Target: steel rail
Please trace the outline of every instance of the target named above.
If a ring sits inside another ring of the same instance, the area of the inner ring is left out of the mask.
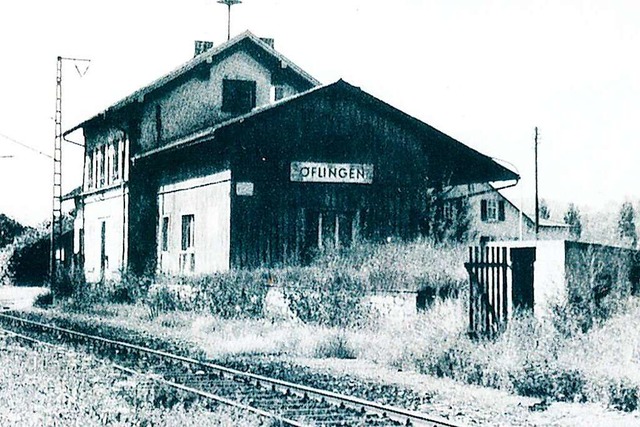
[[[229,406],[253,413],[257,415],[277,421],[283,426],[294,427],[306,427],[306,425],[294,420],[288,419],[273,413],[228,399],[221,396],[171,381],[165,379],[154,375],[150,375],[118,364],[112,363],[112,367],[127,374],[148,380],[193,394]],[[41,340],[0,327],[0,331],[28,342],[56,349],[56,350],[68,352],[68,348]]]
[[[267,377],[257,374],[237,370],[223,366],[133,344],[87,334],[10,315],[0,313],[0,318],[5,318],[14,321],[37,326],[41,328],[60,332],[83,339],[87,339],[106,344],[188,364],[210,369],[228,375],[247,378],[262,384],[267,384],[276,389],[306,397],[312,397],[332,403],[339,406],[346,406],[361,411],[375,414],[404,423],[409,426],[442,427],[463,427],[462,424],[455,423],[447,419],[365,400],[360,398],[354,397]]]

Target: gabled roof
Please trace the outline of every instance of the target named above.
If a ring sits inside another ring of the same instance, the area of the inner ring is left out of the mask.
[[[64,136],[83,127],[88,123],[108,113],[114,112],[142,98],[148,94],[160,88],[202,64],[207,63],[212,63],[217,57],[225,52],[229,49],[243,42],[250,42],[270,56],[279,61],[283,64],[283,68],[287,68],[291,70],[301,78],[313,86],[317,86],[321,83],[262,40],[249,31],[245,32],[216,47],[210,49],[196,56],[179,67],[167,74],[122,99],[101,112],[71,128],[64,133]]]
[[[535,225],[535,221],[532,217],[533,215],[528,214],[503,194],[499,190],[501,189],[496,189],[493,185],[489,184],[504,200],[512,206],[518,211],[522,211],[523,217],[527,220],[533,225]],[[559,222],[541,218],[539,218],[539,225],[542,227],[551,227],[568,228],[572,226],[563,222]]]
[[[523,219],[528,222],[532,226],[536,225],[532,215],[526,212],[519,207],[504,194],[503,194],[502,190],[513,187],[515,184],[504,187],[498,188],[490,182],[482,183],[482,190],[476,190],[470,193],[462,186],[451,187],[447,193],[447,200],[459,199],[459,198],[480,196],[486,194],[496,194],[517,212],[522,212]],[[543,219],[541,217],[538,224],[542,227],[571,228],[571,225],[561,222]]]
[[[402,124],[422,135],[428,140],[429,146],[424,148],[432,154],[437,154],[442,162],[451,167],[451,172],[455,173],[457,177],[475,175],[484,177],[479,181],[467,181],[471,182],[496,181],[518,180],[519,176],[507,168],[499,164],[489,157],[469,147],[425,123],[411,116],[356,87],[342,80],[323,86],[315,87],[307,91],[269,105],[259,107],[246,114],[197,132],[166,145],[134,156],[134,160],[145,158],[164,152],[178,149],[213,140],[219,130],[240,125],[270,112],[275,113],[292,105],[310,101],[317,96],[350,96],[358,102],[371,106],[381,114],[402,122]],[[473,171],[468,170],[471,164]]]

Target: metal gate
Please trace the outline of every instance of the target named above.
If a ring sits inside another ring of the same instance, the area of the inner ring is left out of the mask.
[[[470,278],[469,298],[469,331],[472,336],[492,336],[499,332],[506,322],[508,313],[508,287],[507,283],[509,266],[506,247],[469,247],[469,262],[464,263]]]
[[[471,336],[495,336],[505,325],[509,315],[509,311],[526,310],[533,310],[534,304],[534,264],[536,257],[536,247],[530,247],[510,248],[509,253],[511,263],[507,257],[507,247],[469,247],[469,262],[464,263],[470,278],[469,298],[469,331]]]

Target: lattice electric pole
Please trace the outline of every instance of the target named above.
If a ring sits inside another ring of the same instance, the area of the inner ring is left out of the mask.
[[[539,221],[540,217],[539,213],[539,197],[538,162],[538,137],[539,135],[538,131],[538,127],[535,127],[534,144],[535,150],[535,230],[536,240],[538,239],[539,231]]]
[[[61,239],[63,226],[62,221],[62,144],[63,140],[62,127],[62,73],[63,61],[82,62],[87,63],[91,61],[87,59],[71,58],[66,58],[59,56],[57,58],[56,92],[55,132],[53,166],[53,197],[50,248],[50,284],[53,290],[57,284],[59,266],[62,260],[62,255],[61,250],[58,250],[57,246]],[[79,75],[84,75],[76,65]]]
[[[241,4],[243,2],[240,0],[218,0],[218,3],[227,5],[228,7],[228,41],[230,38],[230,32],[231,12],[231,8],[232,6],[237,4]]]

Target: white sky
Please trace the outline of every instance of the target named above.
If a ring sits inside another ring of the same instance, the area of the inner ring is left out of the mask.
[[[275,38],[276,48],[323,83],[344,79],[480,151],[515,164],[524,180],[511,194],[517,203],[522,193],[529,202],[533,200],[533,127],[540,127],[540,194],[548,199],[602,207],[640,196],[638,129],[640,119],[640,1],[441,0],[322,0],[246,0],[232,12],[232,35],[248,29],[259,36]],[[117,0],[103,1],[60,0],[54,1],[4,1],[0,6],[0,132],[51,154],[54,140],[55,70],[57,55],[92,58],[91,68],[81,80],[71,63],[64,64],[63,128],[68,128],[180,65],[192,56],[194,39],[207,39],[219,44],[226,40],[226,8],[212,0]],[[12,159],[0,159],[0,211],[32,225],[51,215],[51,162],[0,137],[0,155],[14,155]],[[66,191],[79,184],[81,149],[67,144],[64,149],[64,186]]]

